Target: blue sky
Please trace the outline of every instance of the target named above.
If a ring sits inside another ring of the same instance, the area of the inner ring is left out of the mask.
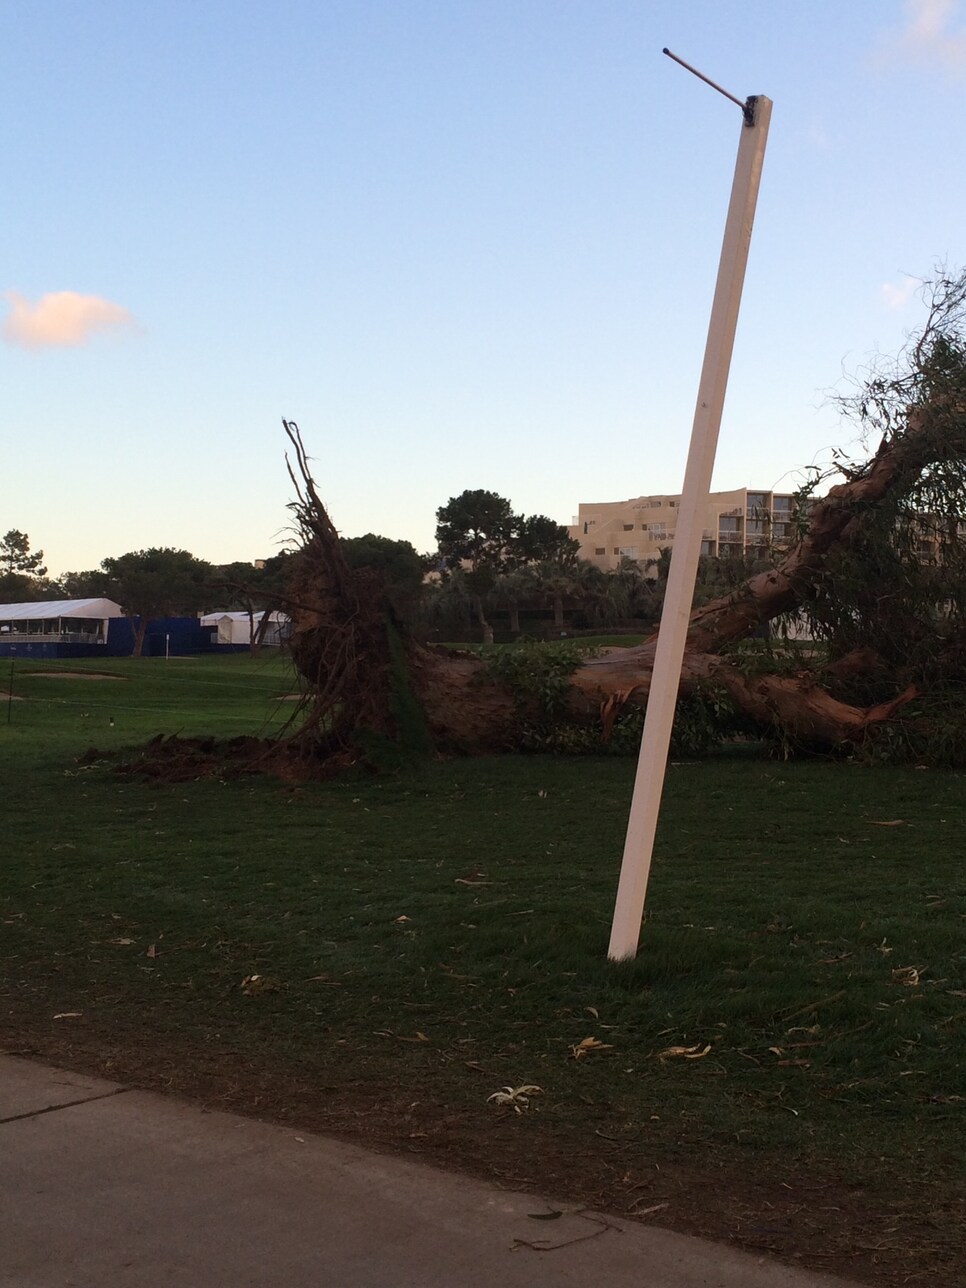
[[[827,401],[827,392],[878,349],[893,352],[923,313],[911,288],[940,261],[965,265],[966,5],[958,0],[777,0],[746,8],[705,0],[213,0],[5,0],[0,6],[0,106],[4,123],[3,248],[0,254],[0,531],[26,529],[54,572],[95,566],[103,557],[153,545],[179,545],[216,562],[274,554],[288,521],[282,416],[300,422],[322,496],[346,536],[373,531],[432,548],[436,508],[467,487],[496,489],[521,509],[569,522],[579,503],[679,490],[741,120],[739,110],[661,55],[665,44],[739,96],[764,92],[775,105],[713,486],[787,486],[790,473],[856,438]]]

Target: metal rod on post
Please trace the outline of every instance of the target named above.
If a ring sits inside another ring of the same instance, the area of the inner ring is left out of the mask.
[[[744,117],[712,308],[674,543],[656,650],[607,957],[616,961],[636,957],[672,729],[709,492],[772,106],[767,96],[749,97],[742,108]],[[741,106],[739,101],[711,81],[707,82]]]

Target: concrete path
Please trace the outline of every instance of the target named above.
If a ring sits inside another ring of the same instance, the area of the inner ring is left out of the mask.
[[[0,1055],[0,1288],[327,1288],[638,1288],[844,1288],[844,1282],[792,1269],[709,1242],[495,1188],[488,1184],[307,1133],[201,1109],[174,1100]],[[541,1222],[529,1214],[563,1209],[562,1217]]]

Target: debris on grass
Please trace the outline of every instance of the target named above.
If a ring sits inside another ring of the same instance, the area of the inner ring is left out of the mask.
[[[782,1018],[784,1022],[803,1014],[816,1011],[822,1007],[829,1005],[840,1000],[846,996],[846,990],[842,989],[824,998],[819,999],[806,1005],[784,1013]]]
[[[517,1114],[521,1113],[528,1108],[532,1097],[542,1093],[542,1088],[533,1084],[523,1084],[518,1087],[506,1086],[487,1097],[487,1102],[512,1107]]]
[[[279,991],[282,983],[274,977],[252,974],[243,979],[240,987],[243,994],[247,996],[258,996]]]
[[[683,1058],[692,1060],[702,1058],[709,1054],[712,1049],[711,1044],[704,1044],[699,1043],[689,1047],[678,1045],[671,1046],[656,1053],[658,1059],[663,1061],[670,1058]]]
[[[926,968],[919,968],[908,966],[893,969],[891,973],[894,982],[907,987],[917,987],[921,982],[921,978]]]
[[[657,1203],[644,1208],[639,1208],[637,1204],[644,1202],[647,1196],[642,1196],[631,1204],[628,1209],[637,1219],[654,1214],[661,1211],[666,1210],[669,1206],[668,1202]]]
[[[573,1059],[581,1059],[591,1052],[599,1052],[605,1050],[613,1050],[613,1044],[605,1043],[593,1036],[588,1036],[576,1044],[570,1047],[570,1052]]]

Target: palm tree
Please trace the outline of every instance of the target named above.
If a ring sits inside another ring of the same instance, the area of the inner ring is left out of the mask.
[[[522,603],[533,598],[537,592],[536,584],[530,567],[520,567],[497,578],[488,598],[495,608],[506,608],[509,612],[511,633],[520,635],[520,608]]]

